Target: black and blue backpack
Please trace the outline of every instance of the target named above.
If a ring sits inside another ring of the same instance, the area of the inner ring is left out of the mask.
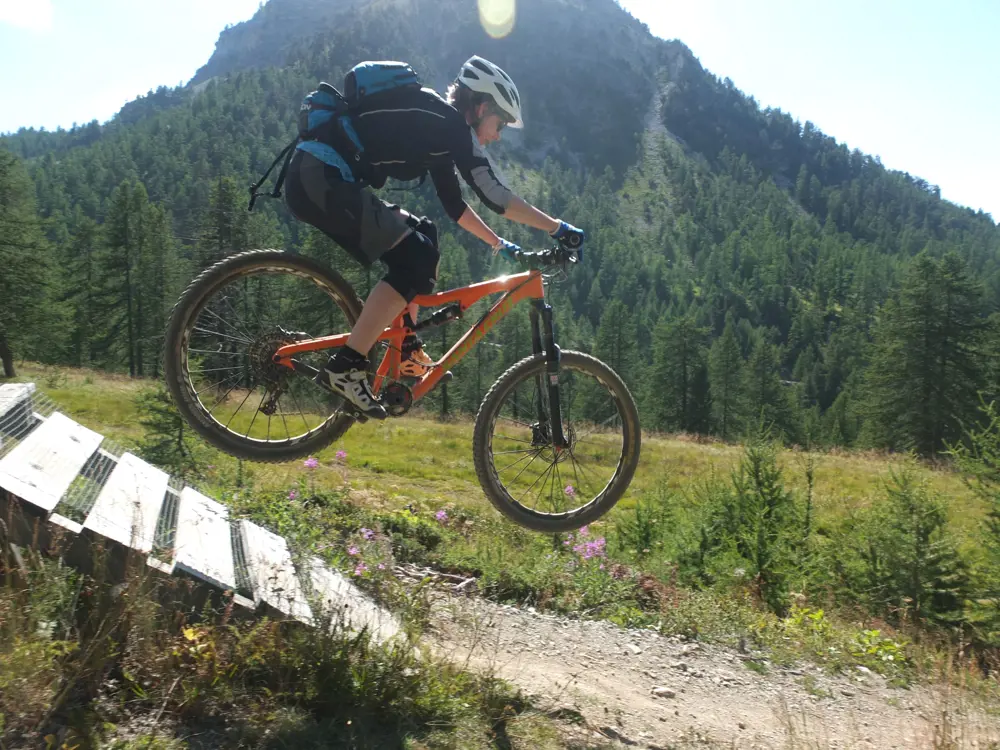
[[[365,176],[364,148],[353,126],[352,115],[379,102],[384,94],[403,89],[419,89],[421,84],[415,72],[409,64],[393,61],[366,61],[354,66],[345,76],[343,94],[330,84],[323,82],[303,99],[298,116],[298,137],[285,147],[257,183],[251,185],[248,211],[252,211],[256,199],[261,195],[279,199],[286,172],[296,145],[301,141],[318,140],[335,147],[361,176]],[[284,163],[276,179],[274,190],[270,193],[258,192],[274,168],[284,158]]]

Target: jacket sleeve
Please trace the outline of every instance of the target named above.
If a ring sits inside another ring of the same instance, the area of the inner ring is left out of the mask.
[[[463,136],[458,137],[459,143],[455,144],[453,152],[455,165],[465,181],[475,192],[481,201],[495,213],[504,214],[514,194],[499,178],[485,152],[476,139],[475,132],[470,128],[466,128]]]
[[[450,218],[457,222],[465,212],[467,204],[463,198],[461,190],[454,167],[451,163],[434,165],[430,170],[430,174],[440,201],[445,211]]]

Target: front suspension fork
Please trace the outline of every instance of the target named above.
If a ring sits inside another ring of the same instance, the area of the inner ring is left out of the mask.
[[[532,304],[530,315],[533,353],[545,355],[545,373],[537,376],[537,388],[538,396],[536,406],[537,418],[540,425],[548,425],[553,445],[556,450],[561,450],[569,447],[564,435],[559,394],[560,349],[554,340],[552,306],[541,300],[535,300]],[[542,393],[548,393],[548,409],[547,413],[542,397]]]

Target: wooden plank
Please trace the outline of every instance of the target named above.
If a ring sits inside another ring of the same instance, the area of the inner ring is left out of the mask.
[[[247,567],[255,602],[265,604],[283,614],[305,623],[311,622],[311,612],[296,574],[289,549],[284,538],[247,520],[241,520],[239,524],[243,539]]]
[[[227,509],[223,505],[186,486],[182,491],[178,511],[174,563],[174,567],[222,589],[236,591],[235,569],[232,550],[231,528]]]
[[[75,535],[79,535],[83,530],[83,525],[57,513],[51,513],[48,519],[49,522]]]
[[[32,395],[35,390],[35,385],[31,383],[0,384],[0,453],[4,449],[5,437],[19,437],[30,429],[32,418]]]
[[[47,513],[51,512],[78,474],[88,459],[98,448],[104,437],[74,422],[57,411],[31,433],[5,457],[0,460],[0,486],[22,499]]]
[[[0,385],[0,419],[10,412],[21,403],[28,401],[35,390],[35,385],[32,383],[13,383],[9,384]]]
[[[376,640],[383,643],[397,636],[401,630],[400,624],[392,614],[378,605],[356,587],[341,573],[328,567],[321,559],[315,557],[310,560],[309,569],[311,588],[310,600],[316,613],[322,613],[333,625],[342,622],[351,630],[359,631],[366,627]]]
[[[169,475],[161,470],[152,466],[130,453],[125,453],[117,462],[82,526],[95,533],[146,554],[152,550],[157,521],[169,481]]]

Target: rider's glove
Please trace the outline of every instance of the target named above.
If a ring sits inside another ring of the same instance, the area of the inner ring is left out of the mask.
[[[582,247],[585,236],[584,231],[571,225],[564,221],[560,221],[560,226],[554,231],[550,233],[550,236],[559,241],[565,247],[572,249],[576,249]]]
[[[499,255],[505,260],[512,262],[519,262],[521,250],[519,246],[504,239],[500,238],[497,243],[493,246],[493,251],[494,255]]]

